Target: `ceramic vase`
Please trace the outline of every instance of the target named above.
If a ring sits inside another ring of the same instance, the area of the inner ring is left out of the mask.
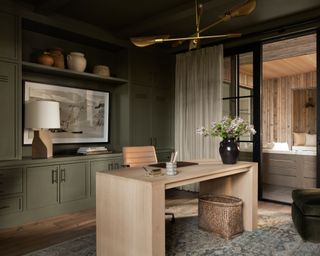
[[[54,64],[54,60],[52,56],[50,56],[50,54],[51,53],[46,52],[42,53],[42,54],[38,56],[37,61],[40,64],[48,66],[52,66]]]
[[[226,164],[235,164],[237,161],[239,154],[239,148],[238,144],[235,140],[234,138],[227,138],[229,139],[224,139],[224,140],[220,142],[219,152],[223,163]]]
[[[105,78],[109,77],[110,75],[110,71],[108,66],[102,65],[96,65],[95,67],[94,65],[93,72],[93,73]]]
[[[82,72],[85,70],[87,62],[85,56],[84,58],[84,54],[79,52],[71,52],[67,57],[67,62],[68,68],[74,71],[81,72]]]
[[[53,66],[55,67],[64,69],[65,67],[64,59],[64,55],[62,53],[62,49],[60,48],[53,48],[49,50],[50,54],[50,55],[54,60]]]

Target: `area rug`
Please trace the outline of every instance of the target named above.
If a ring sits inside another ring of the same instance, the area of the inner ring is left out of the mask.
[[[197,256],[212,255],[231,256],[235,255],[240,256],[266,255],[271,256],[287,256],[291,255],[312,256],[320,255],[320,244],[308,242],[303,242],[295,230],[293,226],[290,214],[274,212],[264,212],[263,214],[259,213],[258,228],[255,232],[245,232],[227,241],[217,235],[204,231],[198,229],[197,217],[193,217],[177,218],[174,224],[168,222],[166,225],[166,255],[175,256]],[[34,252],[27,254],[29,256],[96,256],[95,233],[93,233],[71,240]]]

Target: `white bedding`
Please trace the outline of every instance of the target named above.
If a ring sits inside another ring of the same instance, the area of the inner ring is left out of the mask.
[[[292,150],[295,151],[307,151],[316,152],[316,147],[314,146],[292,146]]]

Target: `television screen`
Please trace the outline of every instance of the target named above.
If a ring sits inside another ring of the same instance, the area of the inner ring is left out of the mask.
[[[60,128],[56,129],[50,129],[53,143],[90,143],[109,142],[109,92],[74,88],[35,82],[25,81],[24,84],[24,94],[25,110],[29,101],[45,100],[48,101],[56,101],[60,103]],[[24,128],[24,144],[31,144],[33,137],[33,130]]]

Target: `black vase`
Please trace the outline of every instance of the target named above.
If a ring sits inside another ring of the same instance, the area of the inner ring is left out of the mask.
[[[226,164],[235,164],[237,161],[239,154],[239,148],[237,143],[234,138],[227,138],[229,139],[224,139],[224,140],[220,142],[219,152],[223,163]]]

